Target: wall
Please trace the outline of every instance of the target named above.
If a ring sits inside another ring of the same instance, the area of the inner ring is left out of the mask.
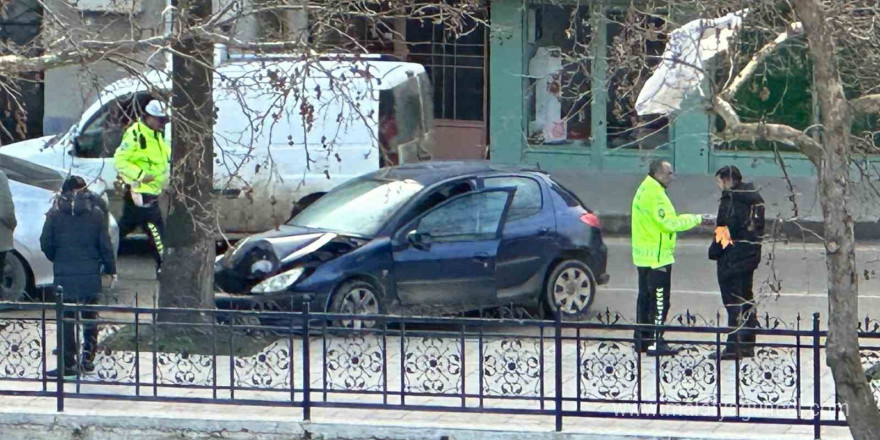
[[[717,169],[725,165],[736,165],[754,177],[780,177],[784,176],[778,156],[771,152],[724,151],[713,148],[710,133],[713,118],[705,111],[706,99],[699,96],[689,97],[680,113],[669,126],[668,144],[656,149],[637,149],[609,148],[607,111],[610,82],[607,77],[607,22],[596,19],[591,43],[592,73],[591,139],[587,142],[580,141],[554,146],[528,144],[526,132],[527,96],[525,92],[529,58],[531,49],[528,40],[528,8],[530,0],[496,0],[491,2],[491,17],[493,25],[490,37],[490,150],[492,160],[500,163],[536,166],[552,172],[573,172],[587,170],[593,172],[635,174],[641,173],[653,158],[670,159],[679,175],[712,176]],[[805,157],[796,153],[783,153],[781,157],[789,177],[815,177],[815,170]],[[607,12],[601,5],[596,7],[594,17]]]
[[[148,37],[164,33],[162,13],[166,6],[166,0],[112,0],[94,0],[74,6],[62,0],[47,0],[47,7],[61,16],[66,25],[60,26],[48,19],[44,21],[43,42],[51,42],[58,38],[69,38],[74,40],[95,37],[77,30],[82,24],[92,31],[100,28],[100,37],[106,41]],[[75,65],[47,70],[45,74],[45,107],[43,119],[44,135],[53,134],[66,130],[96,98],[99,91],[109,83],[132,74],[109,62],[97,62],[84,67]],[[134,59],[156,69],[164,65],[164,56],[145,53],[134,55]],[[143,66],[132,65],[136,72],[144,70]]]

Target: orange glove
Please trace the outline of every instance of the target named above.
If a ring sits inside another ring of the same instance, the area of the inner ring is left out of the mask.
[[[723,250],[728,246],[733,244],[728,227],[724,226],[720,226],[715,228],[715,241],[721,244]]]

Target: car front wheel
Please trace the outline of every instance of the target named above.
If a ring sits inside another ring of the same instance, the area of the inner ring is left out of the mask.
[[[566,260],[555,266],[548,279],[545,291],[545,301],[551,313],[555,314],[557,310],[562,312],[563,317],[569,317],[580,318],[586,315],[595,295],[596,283],[594,275],[588,266],[579,260]]]
[[[330,313],[346,315],[376,315],[384,313],[384,308],[381,301],[382,297],[379,289],[369,282],[360,280],[355,280],[343,284],[336,292],[330,306]],[[349,329],[376,328],[381,324],[375,320],[361,320],[352,318],[333,319],[333,326]]]
[[[0,286],[0,299],[7,301],[19,301],[23,300],[26,294],[28,279],[27,271],[22,260],[15,254],[10,252],[6,254],[3,270],[2,286]]]

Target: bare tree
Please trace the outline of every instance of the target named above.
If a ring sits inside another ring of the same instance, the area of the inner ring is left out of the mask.
[[[610,69],[622,64],[634,73],[633,66],[644,65],[650,60],[642,48],[644,40],[656,37],[657,30],[646,28],[644,17],[663,17],[665,34],[694,19],[698,29],[683,46],[700,47],[700,38],[718,53],[705,65],[688,64],[680,52],[659,62],[673,66],[666,88],[687,83],[682,79],[697,78],[702,80],[681,91],[693,97],[709,91],[702,99],[703,107],[720,119],[714,137],[716,142],[736,145],[762,143],[794,149],[807,156],[816,169],[824,223],[825,254],[828,271],[829,321],[827,358],[853,437],[860,440],[880,438],[880,416],[860,359],[857,329],[858,313],[858,275],[855,263],[855,241],[853,231],[853,176],[858,169],[853,157],[877,152],[876,128],[855,123],[859,117],[880,112],[880,34],[876,29],[880,15],[880,3],[868,0],[808,0],[776,1],[750,0],[718,1],[681,1],[671,2],[633,2],[622,24],[626,29],[625,36],[614,41]],[[777,117],[778,106],[771,111],[750,109],[750,104],[788,93],[795,79],[802,80],[806,87],[796,92],[813,97],[817,104],[810,123],[797,123]],[[808,67],[800,72],[778,61],[801,53]],[[713,20],[735,11],[743,20],[718,29]],[[622,82],[621,88],[631,87],[633,97],[645,84],[644,78],[631,74],[630,83]],[[784,84],[776,88],[766,80],[772,74],[786,78]],[[725,31],[733,31],[734,35],[727,44]],[[669,113],[674,119],[680,109]],[[617,90],[619,96],[628,90]]]
[[[174,112],[172,120],[172,151],[173,157],[172,180],[175,184],[171,199],[172,203],[168,218],[164,267],[160,281],[160,307],[213,308],[213,268],[215,231],[211,206],[214,155],[213,150],[214,110],[212,88],[213,45],[205,38],[200,36],[174,42],[172,49],[173,62],[171,95]],[[184,29],[211,18],[212,6],[210,0],[181,0],[173,3],[178,13],[178,26]],[[192,319],[190,315],[180,319]]]
[[[37,0],[43,10],[43,32],[27,45],[9,43],[0,47],[0,90],[14,98],[21,80],[32,80],[33,73],[64,66],[81,66],[98,91],[102,87],[98,65],[127,74],[155,96],[170,97],[173,159],[165,259],[160,281],[160,304],[166,306],[213,307],[213,245],[224,217],[238,214],[234,212],[219,213],[211,198],[212,190],[240,189],[242,198],[252,197],[254,185],[278,178],[278,165],[271,156],[263,161],[255,155],[282,122],[296,118],[305,129],[302,139],[290,139],[290,145],[303,145],[307,169],[320,161],[341,161],[332,135],[312,136],[309,132],[319,119],[331,120],[340,131],[359,125],[374,124],[378,116],[362,110],[361,101],[379,96],[373,92],[383,78],[376,78],[359,55],[369,53],[377,47],[404,44],[401,24],[411,19],[427,25],[442,24],[451,37],[466,34],[482,23],[480,2],[471,0],[429,2],[406,0],[388,2],[277,0],[175,0],[148,21],[138,19],[134,10],[139,2],[111,2],[104,6],[113,10],[99,13],[108,24],[97,26],[93,13],[83,14],[73,0]],[[214,64],[214,44],[223,44],[228,51],[252,55],[262,63],[260,78],[228,77]],[[240,107],[244,128],[239,133],[217,133],[213,128],[217,105],[211,100],[214,87],[224,87]],[[270,206],[274,218],[284,221],[290,213],[290,194],[279,194],[253,204]],[[318,54],[331,52],[351,61],[350,71],[329,72]],[[323,91],[307,80],[311,72],[334,78]],[[247,99],[248,91],[271,96],[269,105],[258,108]],[[237,151],[220,149],[215,158],[215,145],[242,145]],[[18,113],[28,114],[22,103],[13,99]],[[171,76],[148,71],[171,68]],[[222,170],[223,180],[215,181],[215,170]],[[378,147],[372,157],[388,153]],[[296,67],[290,70],[290,60],[297,60]],[[319,151],[308,149],[318,142]],[[168,54],[174,61],[165,66]]]

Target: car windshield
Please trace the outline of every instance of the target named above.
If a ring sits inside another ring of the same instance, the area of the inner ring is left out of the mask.
[[[57,192],[61,189],[64,178],[62,174],[55,170],[24,160],[1,154],[0,155],[0,168],[7,176],[9,180]]]
[[[359,179],[344,184],[320,198],[290,221],[289,225],[312,228],[365,237],[375,236],[384,222],[402,205],[423,188],[422,184],[412,180],[391,180]]]

